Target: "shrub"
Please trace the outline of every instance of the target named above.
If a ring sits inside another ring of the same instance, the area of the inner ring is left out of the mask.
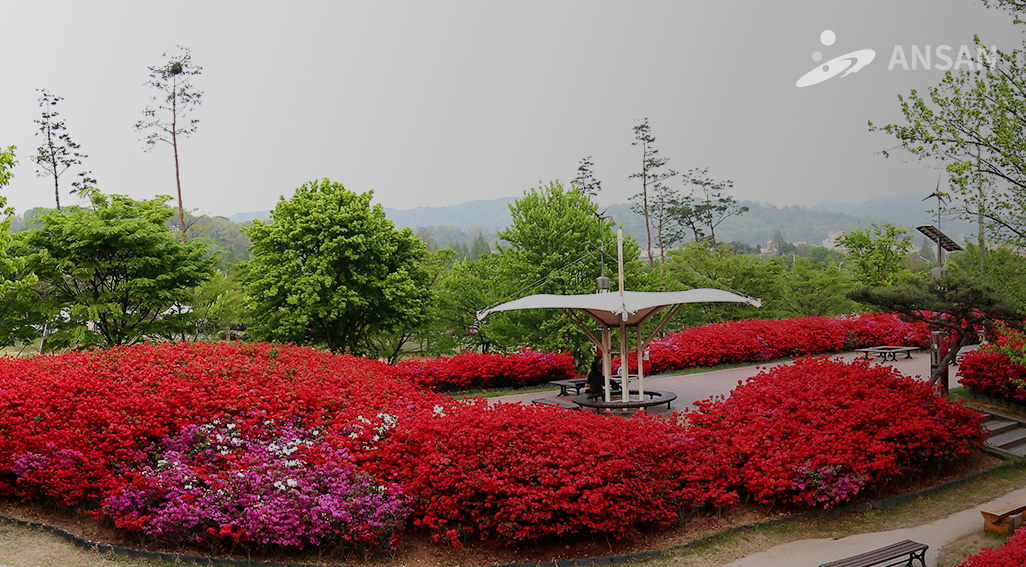
[[[688,433],[705,444],[714,468],[726,477],[726,485],[765,504],[783,500],[796,504],[828,508],[846,501],[862,490],[882,487],[901,477],[968,456],[982,445],[984,438],[976,413],[939,397],[931,385],[903,376],[892,368],[863,361],[847,364],[822,358],[800,360],[764,371],[738,387],[727,398],[717,397],[697,403],[698,410],[687,413]]]
[[[424,412],[416,419],[399,424],[381,444],[371,469],[383,477],[400,483],[415,500],[415,524],[431,530],[437,538],[456,543],[469,536],[517,541],[578,534],[622,537],[644,526],[664,527],[675,521],[682,505],[694,503],[679,482],[680,463],[690,458],[686,438],[666,420],[645,417],[642,413],[632,419],[563,410],[559,408],[505,404],[491,406],[479,400],[445,411]]]
[[[490,353],[483,354],[468,352],[451,357],[420,361],[404,361],[397,364],[398,372],[420,386],[438,392],[444,392],[505,387],[522,387],[556,380],[573,378],[576,374],[574,359],[568,352],[556,353],[544,353],[523,349],[510,354]]]
[[[154,464],[142,467],[130,482],[105,499],[101,514],[112,519],[116,527],[143,533],[168,543],[193,542],[213,549],[239,546],[249,549],[327,545],[376,549],[381,544],[393,544],[409,512],[406,496],[395,486],[381,486],[370,476],[357,470],[347,451],[332,447],[310,430],[276,424],[270,420],[248,427],[217,420],[205,425],[187,426],[152,452]]]

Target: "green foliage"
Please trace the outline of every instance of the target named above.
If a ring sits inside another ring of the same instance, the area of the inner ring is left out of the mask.
[[[666,267],[666,281],[669,291],[706,287],[722,289],[762,299],[763,306],[760,310],[744,304],[715,304],[691,306],[686,305],[679,311],[678,322],[679,326],[692,326],[729,320],[757,317],[762,318],[774,318],[782,315],[781,304],[783,291],[781,285],[787,275],[784,266],[779,259],[736,254],[730,248],[722,247],[712,250],[697,242],[691,242],[682,249],[669,251]]]
[[[479,233],[472,245],[469,252],[469,259],[477,259],[481,257],[493,253],[490,246],[481,233]]]
[[[491,316],[484,324],[478,325],[475,313],[488,306],[501,302],[516,292],[521,284],[519,280],[510,281],[501,270],[499,254],[490,254],[474,260],[457,263],[451,270],[443,274],[438,286],[436,311],[434,317],[438,330],[435,346],[439,352],[488,350],[493,346],[504,348],[499,339],[492,337],[493,328],[497,329],[496,334],[501,337],[506,326],[517,324],[512,313],[499,313]]]
[[[616,239],[611,226],[597,218],[597,206],[584,194],[575,190],[566,191],[558,181],[527,192],[511,207],[512,225],[498,235],[511,245],[498,252],[497,281],[483,284],[503,292],[512,288],[505,296],[496,298],[492,303],[535,293],[568,294],[592,293],[596,291],[595,279],[600,275],[600,256],[596,249],[602,245],[609,258],[617,258]],[[483,331],[496,346],[507,349],[531,346],[542,350],[570,350],[578,362],[587,361],[591,344],[566,316],[554,310],[528,310],[496,314],[489,317]],[[635,290],[649,290],[653,285],[641,266],[637,244],[626,238],[624,245],[625,270],[625,288]],[[615,261],[606,260],[607,272],[613,281],[613,289],[617,290]],[[476,310],[485,309],[490,303],[477,305]]]
[[[427,250],[410,229],[396,230],[380,206],[371,206],[371,193],[357,194],[347,190],[341,184],[325,179],[301,185],[290,200],[281,199],[272,214],[273,223],[267,224],[257,221],[246,231],[252,242],[252,259],[246,263],[245,289],[252,312],[254,334],[263,339],[325,346],[333,351],[377,355],[374,339],[384,334],[389,336],[414,328],[422,322],[432,299],[428,284],[428,274],[420,263]]]
[[[183,245],[176,241],[166,225],[173,211],[164,205],[168,196],[140,202],[118,195],[108,197],[96,192],[91,192],[92,209],[69,207],[62,212],[54,210],[42,216],[42,228],[20,234],[30,251],[29,266],[41,280],[39,307],[55,330],[48,343],[48,349],[134,344],[150,339],[182,337],[192,316],[181,307],[190,303],[189,289],[211,277],[212,260],[204,258],[205,248],[200,244]]]
[[[708,168],[689,170],[684,177],[684,183],[691,188],[688,196],[670,206],[670,215],[675,221],[689,229],[694,236],[695,241],[706,243],[710,247],[717,247],[716,228],[729,218],[742,215],[748,211],[750,207],[739,204],[732,196],[723,193],[733,187],[733,180],[719,181],[708,176]]]
[[[234,274],[227,275],[216,269],[212,277],[198,286],[195,290],[191,302],[194,316],[193,339],[231,340],[240,337],[233,334],[233,328],[240,328],[245,324],[248,313],[241,283]]]
[[[187,213],[186,217],[187,235],[189,239],[203,239],[208,244],[211,255],[216,256],[219,269],[226,269],[250,258],[249,248],[252,243],[242,230],[250,223],[235,223],[225,217],[204,215],[195,217]]]
[[[18,163],[15,156],[16,146],[8,146],[6,150],[0,147],[0,189],[7,185],[13,177],[13,169]],[[6,202],[6,197],[3,201]]]
[[[1021,152],[1026,143],[1026,52],[1020,48],[1011,52],[992,52],[976,37],[977,51],[986,53],[966,69],[960,68],[947,72],[943,80],[923,94],[913,90],[906,96],[898,96],[905,122],[877,127],[870,122],[870,129],[883,131],[895,137],[906,151],[922,160],[935,161],[947,168],[957,204],[955,211],[965,218],[985,217],[990,233],[1004,242],[1020,247],[1026,246],[1026,162],[1022,161]]]
[[[571,182],[571,186],[576,190],[593,198],[596,197],[601,190],[601,181],[594,177],[592,170],[594,165],[591,159],[592,155],[581,159],[577,177]]]
[[[796,317],[817,316],[830,316],[857,311],[857,305],[845,297],[852,286],[852,278],[835,264],[814,263],[810,258],[798,257],[783,278],[781,299],[776,308],[790,316]]]
[[[904,281],[888,287],[863,286],[850,291],[848,295],[851,300],[877,307],[883,310],[899,313],[913,320],[921,321],[946,330],[950,341],[949,352],[935,369],[930,380],[938,383],[943,372],[952,361],[960,348],[968,343],[978,329],[991,325],[998,321],[1021,321],[1022,305],[994,291],[989,287],[971,279],[963,274],[951,274],[946,277],[921,281]]]
[[[980,248],[972,243],[966,245],[966,251],[955,253],[945,265],[952,274],[962,274],[981,285],[988,286],[1013,301],[1026,305],[1026,259],[1008,247],[991,248],[985,249],[982,266],[980,260]]]
[[[0,222],[0,323],[0,346],[9,346],[18,341],[29,341],[37,334],[31,323],[30,311],[34,311],[32,287],[37,281],[37,277],[27,268],[27,262],[23,254],[16,253],[12,249],[14,245],[10,231],[14,210],[6,207],[6,197],[0,195],[0,207],[3,218]],[[16,146],[8,146],[6,150],[0,148],[0,188],[8,185],[13,177],[13,168],[17,163],[15,154]]]
[[[905,261],[912,248],[912,240],[907,230],[887,223],[883,226],[873,225],[872,232],[868,229],[851,231],[846,233],[837,239],[837,244],[847,249],[849,261],[853,264],[852,270],[856,283],[874,286],[885,286],[906,278],[911,272]]]

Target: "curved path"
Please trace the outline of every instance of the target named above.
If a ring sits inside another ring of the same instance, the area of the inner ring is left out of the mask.
[[[741,382],[759,373],[761,368],[787,363],[785,361],[771,364],[694,373],[685,375],[659,375],[645,378],[645,389],[673,392],[677,397],[668,411],[664,405],[648,409],[649,414],[666,414],[694,407],[694,402],[718,395],[726,395]],[[913,354],[912,358],[899,357],[897,361],[882,363],[896,368],[905,375],[928,379],[930,361],[929,352],[922,351]],[[532,400],[542,398],[570,402],[573,396],[558,396],[559,392],[558,388],[548,392],[502,396],[490,398],[490,402],[519,402],[530,404]],[[837,356],[847,361],[862,357],[860,353],[846,353]],[[950,378],[951,388],[957,385],[955,374],[956,367],[952,367]],[[630,386],[636,388],[636,383]]]

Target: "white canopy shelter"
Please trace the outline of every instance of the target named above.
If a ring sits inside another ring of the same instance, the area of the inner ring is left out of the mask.
[[[478,312],[477,317],[479,321],[495,312],[525,309],[554,308],[563,311],[602,352],[602,368],[605,381],[605,401],[611,401],[610,387],[612,351],[611,328],[619,325],[622,363],[620,368],[622,401],[629,401],[631,393],[628,384],[630,378],[626,355],[633,351],[637,353],[638,367],[636,376],[638,381],[638,399],[644,399],[643,351],[684,304],[729,302],[744,303],[757,307],[761,306],[760,300],[717,289],[702,288],[675,292],[643,292],[629,291],[574,295],[537,294],[504,303]],[[642,336],[642,325],[654,316],[666,310],[656,327],[647,338]],[[628,347],[628,327],[635,327],[637,336],[635,349]],[[600,336],[595,336],[595,324],[587,324],[587,318],[599,325]]]

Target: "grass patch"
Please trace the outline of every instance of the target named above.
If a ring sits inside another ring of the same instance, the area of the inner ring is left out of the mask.
[[[741,558],[782,544],[805,539],[828,538],[837,539],[856,534],[886,531],[925,524],[997,498],[1026,484],[1026,461],[1015,461],[998,467],[978,478],[931,494],[909,503],[890,508],[851,513],[839,516],[795,520],[772,525],[757,527],[693,546],[671,551],[665,556],[645,562],[649,567],[719,567]]]
[[[963,537],[941,548],[938,557],[938,567],[954,567],[966,560],[965,556],[978,554],[985,547],[994,548],[999,547],[1004,543],[1008,536],[987,532],[980,531],[971,535]]]

